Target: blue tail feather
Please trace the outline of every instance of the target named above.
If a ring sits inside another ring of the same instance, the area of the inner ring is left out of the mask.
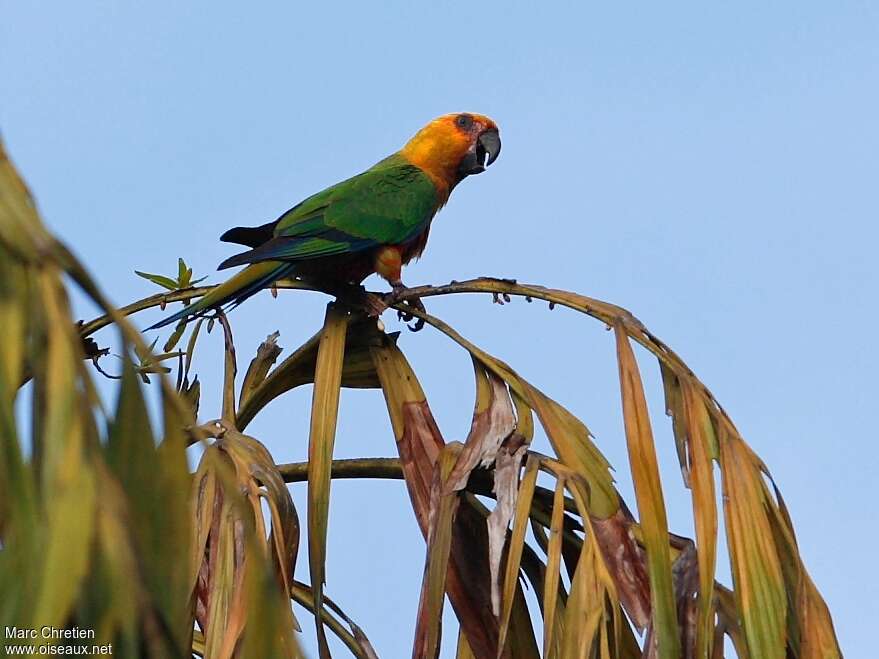
[[[186,319],[194,319],[205,315],[218,308],[223,308],[225,312],[233,309],[250,297],[276,281],[289,275],[293,269],[293,264],[282,264],[282,265],[225,298],[216,301],[206,306],[200,304],[207,296],[150,326],[143,331],[148,331],[161,328]]]

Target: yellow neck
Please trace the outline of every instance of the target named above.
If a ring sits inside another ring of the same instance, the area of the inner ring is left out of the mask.
[[[423,130],[417,134],[401,149],[400,153],[405,159],[425,172],[431,179],[437,188],[440,195],[440,206],[445,203],[452,189],[457,182],[457,170],[460,159],[458,154],[459,146],[451,136],[441,135]]]

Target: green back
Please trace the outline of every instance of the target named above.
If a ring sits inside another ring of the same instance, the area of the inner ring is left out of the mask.
[[[426,230],[438,207],[436,187],[422,170],[395,154],[356,176],[333,186],[308,198],[280,217],[274,231],[274,238],[253,250],[234,258],[239,263],[273,260],[298,261],[336,255],[357,253],[383,245],[401,244],[413,239]]]

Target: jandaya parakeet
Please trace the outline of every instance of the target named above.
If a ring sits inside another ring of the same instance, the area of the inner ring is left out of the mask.
[[[197,301],[149,328],[159,328],[189,317],[196,317],[228,304],[235,305],[282,278],[298,277],[331,286],[358,284],[370,274],[377,273],[389,282],[396,293],[405,290],[401,277],[401,267],[424,251],[432,218],[446,203],[452,190],[467,176],[480,173],[498,157],[501,146],[497,124],[488,117],[472,113],[457,113],[442,116],[428,123],[400,150],[362,173],[307,198],[272,222],[256,227],[236,227],[223,234],[221,240],[253,248],[221,262],[219,269],[242,265],[248,266]]]

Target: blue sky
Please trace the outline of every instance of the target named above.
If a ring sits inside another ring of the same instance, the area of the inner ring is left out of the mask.
[[[875,418],[879,361],[872,334],[876,326],[877,160],[879,145],[879,6],[871,2],[685,3],[642,6],[603,3],[505,4],[333,3],[23,2],[2,1],[0,31],[0,128],[9,150],[32,186],[48,224],[73,247],[119,304],[153,292],[132,270],[171,272],[179,255],[216,282],[215,265],[233,252],[216,239],[227,227],[265,222],[312,192],[361,170],[399,147],[421,125],[437,114],[464,109],[490,114],[501,125],[504,153],[488,173],[464,182],[434,224],[426,257],[403,273],[409,285],[491,274],[573,290],[626,306],[678,352],[715,393],[776,478],[791,509],[806,564],[833,612],[842,648],[850,656],[869,656],[876,642],[869,623],[879,616],[874,559],[877,534],[870,520],[876,499]],[[504,359],[586,421],[617,471],[621,489],[632,504],[611,336],[594,320],[521,302],[495,307],[484,296],[429,300],[429,308],[479,345]],[[339,482],[333,487],[327,592],[364,628],[383,657],[408,656],[424,551],[401,483]],[[469,425],[474,385],[467,357],[440,335],[427,330],[401,338],[447,439],[463,439]],[[275,328],[289,352],[320,325],[325,298],[303,293],[255,297],[232,316],[241,359]],[[345,391],[336,450],[340,457],[395,454],[380,392]],[[279,462],[305,458],[310,391],[302,389],[274,403],[248,430],[267,444]],[[654,361],[645,356],[641,364],[652,398],[672,528],[690,534],[689,497],[678,476]],[[219,339],[212,335],[198,362],[206,417],[218,410]],[[304,518],[304,488],[292,488]]]

